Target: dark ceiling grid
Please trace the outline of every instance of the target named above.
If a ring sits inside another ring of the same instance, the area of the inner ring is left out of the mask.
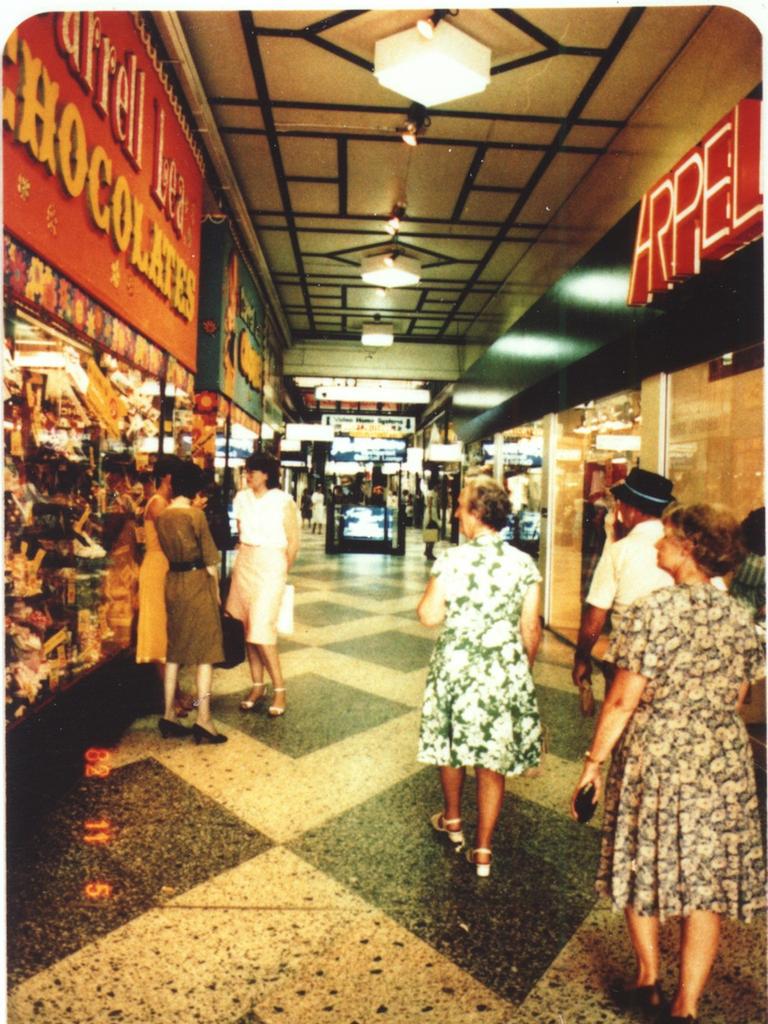
[[[482,166],[488,151],[488,143],[483,143],[477,147],[475,154],[466,175],[465,179],[454,206],[453,212],[450,218],[451,222],[457,222],[461,219],[461,214],[472,189],[474,181]]]
[[[346,139],[339,139],[337,142],[337,163],[338,185],[338,206],[340,218],[347,215],[348,196],[348,144]]]
[[[559,128],[556,134],[498,232],[495,239],[462,289],[462,293],[446,319],[446,327],[466,297],[473,289],[475,283],[498,249],[509,229],[515,222],[543,175],[557,155],[566,151],[563,141],[598,86],[605,76],[643,14],[645,8],[631,8],[627,13],[608,47],[604,50],[598,63]]]
[[[440,108],[431,108],[430,116],[448,119],[477,120],[493,120],[501,123],[542,124],[561,125],[565,118],[555,115],[527,114],[496,112],[492,113],[481,111]],[[401,115],[408,102],[390,106],[384,105],[332,103],[315,101],[271,100],[272,110],[286,109],[297,110]],[[209,99],[211,106],[226,106],[252,108],[259,108],[258,100],[236,97],[214,96]],[[601,118],[578,118],[573,123],[573,127],[592,127],[612,129],[620,129],[624,123],[620,120]],[[601,55],[605,51],[601,50],[588,55]]]
[[[399,132],[394,129],[389,134],[375,134],[371,132],[347,132],[329,131],[325,129],[275,129],[273,121],[273,127],[265,128],[222,126],[220,131],[224,134],[273,138],[273,134],[285,138],[336,140],[340,139],[352,142],[403,144]],[[512,151],[548,152],[552,143],[490,140],[483,143],[489,149]],[[437,138],[424,135],[419,137],[419,146],[449,148],[475,148],[479,141],[459,137],[447,138]],[[561,144],[561,151],[567,153],[599,156],[605,154],[605,146],[572,145]],[[569,132],[574,125],[566,118],[556,120],[561,130],[565,126]],[[489,113],[486,120],[493,120],[495,115]],[[436,116],[433,110],[430,115]]]
[[[252,16],[247,12],[243,11],[239,13],[240,22],[264,122],[267,127],[271,156],[278,186],[283,204],[286,221],[290,229],[290,240],[296,266],[299,273],[299,282],[306,304],[306,314],[311,329],[315,327],[302,256],[296,233],[289,190],[287,184],[274,118],[271,107],[266,76],[253,23]]]
[[[550,35],[512,9],[495,9],[495,13],[527,35],[532,39],[542,45],[543,49],[533,54],[504,63],[491,69],[491,75],[496,75],[544,60],[563,55],[571,56],[600,57],[604,56],[605,50],[598,48],[571,46],[562,45]]]

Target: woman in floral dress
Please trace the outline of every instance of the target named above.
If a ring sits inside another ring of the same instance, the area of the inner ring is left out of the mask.
[[[511,503],[502,487],[488,476],[473,478],[460,493],[456,515],[468,543],[447,550],[437,560],[417,611],[421,623],[428,626],[444,623],[431,658],[424,699],[418,761],[439,766],[444,799],[443,811],[433,815],[432,826],[445,834],[457,848],[463,847],[461,800],[467,765],[475,767],[478,813],[475,848],[466,852],[481,877],[490,873],[492,839],[503,801],[505,776],[520,774],[540,763],[541,727],[531,670],[541,637],[539,572],[529,556],[505,543],[498,532],[506,525]]]
[[[638,965],[633,987],[616,992],[623,1004],[661,1008],[664,1021],[695,1023],[698,1003],[717,953],[721,915],[747,921],[765,906],[765,871],[753,765],[746,729],[738,713],[750,684],[764,675],[764,653],[748,610],[710,581],[732,569],[741,557],[736,520],[726,511],[705,505],[676,506],[664,515],[665,536],[657,543],[658,565],[671,574],[676,583],[635,602],[624,615],[612,641],[613,660],[619,672],[603,707],[577,788],[594,783],[596,802],[601,792],[601,764],[616,747],[607,782],[602,847],[596,887],[624,914]],[[666,1009],[659,985],[659,921],[669,916],[682,918],[679,980],[672,1006]]]

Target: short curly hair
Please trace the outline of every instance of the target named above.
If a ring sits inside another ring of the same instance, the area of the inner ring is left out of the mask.
[[[728,509],[720,505],[696,504],[679,504],[666,511],[661,518],[679,540],[687,540],[691,545],[691,554],[698,566],[711,576],[720,576],[734,569],[744,560],[745,554],[739,523]]]
[[[476,475],[465,481],[465,492],[468,511],[475,516],[484,524],[489,526],[498,531],[505,527],[511,511],[511,505],[509,497],[503,487],[494,479],[485,475]]]

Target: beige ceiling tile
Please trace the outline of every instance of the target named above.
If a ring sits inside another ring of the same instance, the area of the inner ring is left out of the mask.
[[[460,216],[466,220],[478,220],[491,221],[501,225],[510,212],[518,196],[505,193],[497,193],[473,191],[468,196]]]
[[[426,283],[433,282],[437,283],[444,282],[463,282],[468,275],[467,270],[467,266],[463,264],[452,264],[433,267],[422,267],[422,283]],[[475,268],[469,267],[470,271]]]
[[[542,148],[532,152],[534,158],[540,155],[544,148],[551,144],[560,126],[560,120],[554,123],[548,123],[492,120],[490,124],[490,128],[486,141],[490,142],[535,145]],[[534,112],[544,116],[556,116],[548,109]],[[527,111],[525,116],[529,116],[535,111]]]
[[[309,182],[302,182],[288,181],[288,187],[292,209],[319,212],[337,213],[339,208],[339,190],[337,184],[328,184]]]
[[[523,150],[491,149],[486,154],[476,179],[476,184],[489,186],[494,185],[513,187],[523,187],[541,160],[542,153]]]
[[[278,130],[319,131],[329,134],[345,133],[368,135],[396,135],[398,130],[404,123],[408,100],[402,99],[403,110],[390,112],[385,110],[371,111],[309,109],[298,106],[274,106],[273,111],[275,124]],[[359,102],[357,96],[353,95],[339,102],[354,104]],[[290,95],[288,102],[296,98]]]
[[[273,168],[268,142],[265,137],[225,136],[224,140],[247,206],[252,209],[282,210],[280,194]]]
[[[611,10],[607,8],[583,8],[538,9],[526,10],[521,12],[525,17],[554,38],[562,45],[588,47],[608,47],[626,14],[626,9]]]
[[[488,302],[490,296],[472,291],[463,299],[460,308],[460,312],[464,314],[471,313],[477,313],[481,311]]]
[[[325,252],[342,252],[348,250],[358,250],[367,246],[381,244],[391,238],[382,231],[372,231],[363,235],[339,233],[324,235],[313,233],[306,233],[299,230],[298,234],[302,248]],[[332,227],[347,228],[347,221],[325,222],[325,228]]]
[[[283,302],[287,305],[292,306],[304,304],[304,296],[301,287],[297,285],[286,285],[284,284],[279,286],[279,292]]]
[[[190,48],[208,96],[224,96],[240,98],[254,98],[255,89],[246,47],[240,25],[239,14],[235,11],[217,11],[213,12],[180,12],[178,16],[185,31]],[[227,54],[227,60],[220,59],[223,53]]]
[[[270,234],[262,241],[265,255],[272,270],[278,273],[296,273],[297,269],[288,236]]]
[[[280,136],[279,143],[284,170],[287,176],[297,175],[329,177],[336,178],[338,174],[337,146],[335,141],[315,138],[301,138]]]
[[[326,310],[341,309],[343,305],[340,297],[326,297],[328,296],[319,297],[312,291],[312,299],[314,304],[314,308],[320,310]]]
[[[595,163],[596,157],[592,155],[570,154],[559,154],[552,162],[536,186],[532,195],[521,212],[520,219],[538,222],[549,221],[575,187]]]
[[[505,243],[497,249],[483,270],[479,279],[483,282],[500,282],[506,279],[528,249],[527,245]]]
[[[302,330],[304,331],[309,330],[309,320],[307,316],[299,315],[291,313],[288,318],[290,325],[293,330]]]
[[[413,206],[406,190],[412,160],[411,155],[417,152],[403,144],[396,145],[380,142],[354,142],[348,146],[348,173],[347,210],[352,215],[380,214],[384,218],[397,202],[408,199],[407,206],[410,211]]]
[[[303,39],[288,39],[276,37],[259,37],[259,50],[266,73],[269,95],[272,100],[315,101],[320,97],[328,103],[382,104],[391,93],[382,89],[370,72]],[[302,69],[311,69],[310,73],[300,73]]]
[[[419,146],[413,151],[414,156],[409,166],[405,186],[408,214],[417,220],[420,215],[434,217],[450,217],[473,158],[473,150],[467,148],[439,149],[435,147]]]
[[[640,21],[583,112],[583,117],[621,119],[628,118],[706,16],[707,7],[646,7]]]
[[[608,128],[585,126],[575,126],[570,129],[565,140],[565,146],[592,147],[607,149],[619,129],[612,127]]]
[[[528,115],[535,114],[564,118],[570,111],[576,99],[596,67],[598,58],[567,55],[558,55],[533,64],[514,69],[492,77],[491,82],[479,101],[484,112],[505,114]],[[457,107],[474,99],[474,109],[478,109],[478,99],[470,97],[466,101],[457,101]]]
[[[241,130],[263,130],[264,122],[260,107],[256,104],[247,106],[215,103],[212,107],[217,125],[223,130],[227,130],[230,134],[234,131]]]
[[[332,9],[326,11],[318,10],[307,11],[303,10],[257,10],[252,11],[253,24],[258,27],[273,28],[300,29],[331,16],[339,11]]]
[[[383,311],[411,311],[415,309],[419,300],[420,292],[417,288],[409,289],[400,288],[387,290],[374,288],[361,284],[362,286],[348,289],[348,297],[350,304],[357,307],[362,306],[367,308],[378,307]]]

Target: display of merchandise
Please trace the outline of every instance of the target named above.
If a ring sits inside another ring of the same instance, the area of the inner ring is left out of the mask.
[[[6,721],[16,722],[83,676],[131,645],[137,607],[139,534],[144,493],[135,462],[142,444],[158,434],[160,417],[157,382],[105,355],[98,366],[93,355],[62,342],[56,349],[50,343],[21,349],[6,342],[4,374],[5,453],[4,468],[5,661]],[[91,392],[93,380],[109,381],[100,385],[109,400],[99,404]]]

